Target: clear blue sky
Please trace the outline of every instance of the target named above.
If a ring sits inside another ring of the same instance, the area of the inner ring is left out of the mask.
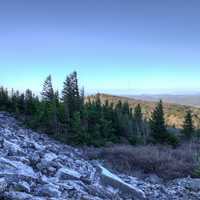
[[[175,91],[183,92],[194,91],[200,91],[200,0],[159,0],[0,0],[0,84],[10,88],[14,88],[22,90],[28,87],[35,91],[40,91],[42,82],[48,74],[52,74],[55,88],[61,89],[63,81],[66,75],[74,69],[78,71],[80,79],[80,84],[85,86],[87,92],[102,91],[117,93],[165,93]]]

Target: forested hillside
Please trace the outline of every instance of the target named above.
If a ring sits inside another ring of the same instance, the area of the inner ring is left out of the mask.
[[[191,110],[193,114],[193,119],[194,125],[196,128],[200,128],[200,109],[195,107],[182,105],[169,103],[163,103],[163,106],[165,114],[166,124],[169,126],[178,128],[182,128],[183,123],[185,114],[187,110]],[[142,112],[147,119],[150,119],[152,111],[153,111],[157,103],[158,102],[147,101],[130,98],[121,96],[117,96],[106,94],[100,94],[100,98],[102,102],[105,102],[107,100],[112,103],[117,104],[117,103],[119,100],[123,102],[128,102],[130,108],[134,108],[136,105],[140,104],[141,106]],[[93,99],[96,97],[94,96],[90,96],[87,98]]]

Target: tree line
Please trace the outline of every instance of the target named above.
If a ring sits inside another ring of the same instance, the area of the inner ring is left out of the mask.
[[[132,144],[163,143],[173,145],[177,145],[179,141],[176,135],[168,132],[165,122],[162,101],[160,101],[153,112],[150,120],[144,119],[140,103],[134,109],[130,108],[128,102],[118,101],[117,105],[108,101],[102,103],[99,94],[95,95],[95,99],[85,98],[84,89],[79,90],[78,80],[76,70],[67,76],[63,84],[63,89],[61,94],[53,89],[52,81],[52,77],[49,75],[44,82],[41,97],[35,96],[29,88],[23,93],[13,90],[9,93],[7,89],[0,87],[0,110],[12,113],[23,121],[26,126],[38,131],[44,132],[68,144],[81,145],[92,145],[97,147],[102,146],[108,143],[113,143],[128,142]],[[183,125],[183,131],[185,138],[190,139],[194,130],[192,119],[192,115],[190,111],[188,111]]]

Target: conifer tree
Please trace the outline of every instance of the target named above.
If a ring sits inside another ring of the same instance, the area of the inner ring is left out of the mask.
[[[34,103],[32,91],[29,89],[27,89],[25,93],[25,115],[30,116],[35,114],[36,110]]]
[[[85,133],[84,126],[82,126],[80,112],[75,112],[73,115],[71,126],[71,134],[68,134],[68,141],[74,144],[78,145],[83,144],[87,144],[87,142],[85,137]]]
[[[130,114],[130,110],[128,102],[127,101],[123,103],[122,108],[122,113],[125,114],[129,115]]]
[[[19,112],[22,114],[24,114],[25,110],[25,98],[24,94],[21,94],[19,98],[18,103]]]
[[[136,129],[137,135],[138,133],[141,137],[143,131],[142,128],[142,123],[143,121],[142,116],[143,118],[141,108],[140,104],[139,104],[135,107],[134,112],[134,117]]]
[[[9,105],[9,98],[7,89],[4,89],[2,86],[0,89],[0,108],[1,110],[5,110],[8,111]]]
[[[192,114],[190,110],[188,110],[185,116],[184,122],[183,125],[183,132],[184,136],[188,139],[191,139],[192,135],[194,132],[194,128],[192,118]]]
[[[79,112],[80,110],[80,101],[81,103],[80,97],[78,85],[77,72],[74,71],[73,73],[66,77],[66,80],[65,80],[63,89],[62,94],[62,98],[64,102],[64,103],[67,107],[67,109],[69,113],[69,117],[72,118],[74,112]]]
[[[53,101],[54,95],[54,94],[52,83],[52,79],[50,74],[46,79],[43,85],[43,89],[41,93],[42,97],[45,102],[49,102]]]
[[[158,142],[162,143],[166,141],[166,138],[167,132],[165,123],[164,114],[162,101],[160,100],[152,114],[150,121],[150,123],[151,135],[156,142]]]
[[[42,93],[41,91],[42,96],[43,106],[41,118],[42,125],[44,130],[45,131],[50,134],[55,135],[57,135],[58,129],[57,130],[58,124],[58,120],[56,102],[60,100],[58,100],[58,94],[54,93],[51,76],[49,75],[46,79],[44,83]]]

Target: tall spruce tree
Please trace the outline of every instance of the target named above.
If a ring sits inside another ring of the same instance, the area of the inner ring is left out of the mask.
[[[4,89],[2,86],[0,89],[0,110],[8,111],[9,109],[9,98],[7,89]]]
[[[80,110],[81,99],[80,96],[79,92],[78,83],[77,73],[75,70],[73,73],[66,77],[66,79],[64,83],[63,91],[62,92],[62,98],[64,102],[64,103],[67,107],[67,109],[69,113],[69,117],[72,118],[74,112],[79,112]]]
[[[188,110],[185,116],[184,122],[183,125],[183,133],[185,137],[185,138],[190,139],[191,139],[194,132],[194,128],[192,118],[192,114],[190,110]]]
[[[77,135],[81,138],[83,138],[80,134],[80,129],[79,132],[77,127],[81,124],[82,126],[83,116],[84,92],[85,91],[81,91],[81,96],[80,94],[78,84],[77,72],[75,71],[68,76],[67,75],[64,85],[62,93],[62,97],[64,109],[64,124],[66,137],[67,139],[71,138],[72,141],[68,141],[72,143],[77,143]],[[80,117],[80,123],[79,120],[79,115]],[[80,139],[79,143],[80,141],[83,139]]]
[[[136,130],[137,135],[142,136],[143,132],[142,134],[143,130],[142,128],[143,122],[143,117],[141,107],[139,103],[135,108],[134,111],[134,118]]]
[[[52,79],[50,74],[46,79],[43,85],[43,89],[41,93],[43,101],[48,102],[49,102],[53,101],[54,95],[54,94],[52,83]]]
[[[42,110],[41,120],[44,131],[45,131],[50,134],[55,135],[57,135],[58,120],[56,103],[58,100],[58,94],[55,94],[53,89],[51,75],[49,75],[46,79],[43,85],[43,89],[41,93],[42,94],[43,112]]]
[[[36,111],[36,107],[35,107],[33,95],[31,90],[29,89],[27,89],[25,93],[25,98],[24,96],[25,100],[24,98],[25,102],[25,115],[29,116],[34,115]]]
[[[166,142],[166,138],[167,132],[165,123],[163,107],[162,101],[160,100],[152,114],[150,121],[150,123],[151,135],[155,142],[163,143]]]

